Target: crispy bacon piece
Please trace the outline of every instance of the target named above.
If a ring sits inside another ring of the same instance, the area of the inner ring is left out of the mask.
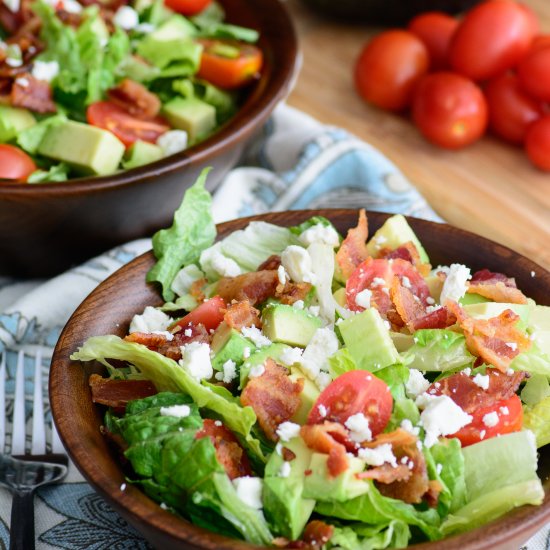
[[[380,483],[389,484],[398,481],[407,481],[412,476],[412,472],[407,465],[401,464],[394,466],[388,463],[385,463],[380,466],[374,467],[355,475],[359,479],[372,479]]]
[[[287,280],[284,285],[278,285],[276,289],[275,298],[279,299],[284,304],[291,305],[300,300],[305,300],[313,285],[304,282],[296,283]]]
[[[492,283],[483,282],[478,284],[470,282],[468,286],[467,292],[477,294],[496,302],[524,304],[527,303],[527,299],[521,290],[507,285],[500,281]]]
[[[516,283],[514,278],[511,278],[506,275],[502,273],[496,272],[492,272],[487,269],[483,269],[476,272],[472,275],[471,282],[475,282],[476,284],[483,283],[492,284],[496,282],[503,282],[507,286],[516,288]]]
[[[125,78],[115,87],[108,90],[107,94],[110,101],[116,104],[125,110],[131,115],[137,118],[144,119],[151,119],[158,115],[161,107],[161,103],[157,95],[153,94],[143,85],[131,79]]]
[[[260,329],[262,325],[258,310],[251,306],[249,301],[245,300],[230,305],[224,315],[224,322],[230,327],[239,331],[244,327],[254,326]]]
[[[197,302],[202,303],[206,297],[204,293],[204,288],[208,283],[207,278],[202,278],[193,282],[190,287],[189,294],[197,300]]]
[[[147,346],[148,348],[156,351],[159,347],[167,343],[168,340],[166,336],[167,335],[159,334],[138,332],[134,332],[125,336],[124,340],[127,341],[141,344]]]
[[[460,305],[453,301],[449,300],[446,305],[456,317],[459,325],[463,331],[466,338],[466,345],[471,353],[482,358],[485,362],[494,366],[505,373],[512,359],[520,353],[529,349],[532,341],[521,331],[515,327],[520,317],[508,309],[503,312],[497,317],[486,319],[474,319],[468,316]]]
[[[319,520],[313,520],[308,523],[300,540],[290,541],[283,537],[277,537],[271,541],[276,548],[281,548],[299,550],[319,550],[331,539],[334,534],[334,527]]]
[[[437,507],[439,495],[443,489],[442,484],[437,480],[429,480],[428,484],[429,486],[428,491],[424,494],[424,499],[430,507],[434,508]]]
[[[264,364],[265,370],[262,375],[249,380],[241,395],[241,403],[245,406],[251,406],[256,414],[261,428],[270,440],[277,441],[276,429],[281,423],[289,420],[301,405],[300,396],[304,383],[303,378],[294,383],[288,375],[288,370],[269,358]]]
[[[281,264],[281,257],[278,255],[272,255],[268,258],[261,264],[258,267],[256,271],[273,270],[277,270]]]
[[[427,276],[430,272],[431,268],[431,264],[423,263],[417,248],[412,241],[407,241],[396,249],[392,250],[388,248],[384,248],[380,249],[376,257],[378,258],[391,259],[402,259],[410,262],[423,276]]]
[[[336,261],[345,280],[348,279],[358,265],[364,261],[369,255],[366,246],[366,242],[368,235],[368,223],[365,210],[361,209],[359,213],[359,218],[357,227],[348,230],[347,235],[340,247],[336,255]]]
[[[89,383],[92,394],[92,402],[112,407],[119,411],[123,411],[129,401],[145,398],[158,393],[153,383],[148,380],[135,380],[131,379],[125,380],[119,380],[104,378],[97,374],[92,374],[89,379]]]
[[[247,273],[234,277],[227,277],[220,279],[217,289],[218,294],[228,303],[234,300],[239,301],[248,300],[252,306],[263,302],[268,298],[275,295],[277,287],[279,283],[277,270],[265,270],[261,271]]]
[[[301,427],[300,434],[306,445],[310,448],[318,452],[329,455],[327,461],[327,465],[330,475],[335,477],[346,470],[349,466],[346,451],[346,447],[336,439],[348,438],[348,432],[341,424],[327,421],[322,424],[306,425]]]
[[[52,95],[51,88],[48,82],[38,80],[28,73],[24,73],[20,78],[16,79],[12,87],[10,100],[12,106],[25,108],[38,113],[55,113],[57,109],[52,99]]]

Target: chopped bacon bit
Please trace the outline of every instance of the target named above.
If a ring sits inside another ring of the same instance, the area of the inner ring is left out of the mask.
[[[92,394],[92,402],[112,407],[120,412],[124,411],[127,403],[132,400],[145,398],[158,393],[153,383],[148,380],[138,380],[134,379],[120,380],[104,378],[97,374],[92,374],[89,379],[89,383]]]
[[[523,304],[527,303],[527,298],[522,292],[522,291],[514,287],[506,285],[504,282],[499,281],[490,284],[486,282],[475,284],[469,283],[467,291],[469,293],[474,293],[482,296],[496,302],[507,303],[512,303]]]
[[[277,270],[281,264],[281,257],[278,255],[272,255],[264,261],[257,269],[256,271],[273,270]]]
[[[24,73],[21,78],[15,80],[11,90],[11,96],[10,100],[12,106],[25,108],[38,113],[51,113],[56,112],[57,108],[52,99],[52,93],[51,88],[48,82],[42,81],[37,79],[28,73]],[[23,78],[26,83],[23,87],[21,82]]]
[[[131,79],[125,78],[115,87],[108,90],[107,94],[111,102],[119,106],[128,112],[132,116],[142,119],[151,119],[157,116],[161,107],[161,103],[157,95],[153,94],[143,85]]]
[[[310,469],[308,469],[304,471],[304,476],[308,477],[308,476],[312,475],[313,471]]]
[[[449,311],[447,307],[443,306],[413,321],[414,331],[422,329],[441,329],[449,327],[456,323],[456,317]]]
[[[412,472],[407,465],[400,464],[395,467],[388,463],[385,463],[380,466],[369,469],[355,475],[359,479],[372,479],[380,483],[389,484],[398,481],[407,481],[412,476]]]
[[[348,468],[348,461],[345,446],[336,440],[335,435],[339,435],[348,438],[348,431],[341,424],[334,422],[324,422],[323,424],[305,425],[301,427],[300,434],[306,445],[310,448],[318,452],[329,455],[327,462],[327,467],[331,476],[336,477]]]
[[[292,461],[296,458],[296,454],[291,450],[285,447],[283,447],[282,452],[283,459],[287,462],[291,462]]]
[[[340,247],[336,255],[336,261],[345,280],[348,279],[358,265],[362,263],[369,255],[366,246],[366,242],[368,235],[368,223],[365,210],[361,209],[359,213],[359,218],[357,227],[348,230],[347,235]]]
[[[492,272],[487,269],[483,269],[476,272],[472,275],[471,282],[480,283],[492,284],[496,282],[503,282],[507,286],[516,288],[516,283],[514,278],[511,278],[504,274],[496,272]]]
[[[378,258],[391,259],[402,259],[411,263],[423,276],[427,276],[431,270],[431,265],[427,263],[423,263],[417,248],[412,241],[407,241],[396,249],[392,250],[388,248],[384,248],[380,249],[376,257]]]
[[[202,278],[193,282],[190,287],[189,294],[193,297],[200,303],[204,302],[206,297],[204,293],[204,288],[208,283],[207,278]]]
[[[443,489],[442,484],[437,480],[429,480],[428,484],[429,486],[428,490],[424,496],[424,498],[428,505],[433,508],[436,508],[438,504],[439,495]]]
[[[245,300],[229,305],[229,306],[224,315],[224,322],[230,327],[239,331],[244,327],[254,326],[260,329],[262,325],[258,310],[251,306],[249,301]]]
[[[520,353],[529,349],[531,345],[531,341],[526,334],[516,328],[517,321],[521,318],[508,308],[497,317],[486,319],[474,319],[468,316],[460,305],[453,301],[449,300],[446,305],[457,318],[457,322],[465,334],[467,347],[472,354],[482,358],[485,362],[494,366],[505,373],[512,359]]]
[[[320,520],[311,520],[306,526],[301,539],[313,548],[320,548],[330,540],[334,534],[334,527]]]
[[[290,379],[287,369],[269,358],[264,364],[265,370],[262,375],[249,380],[241,395],[241,403],[245,406],[251,406],[256,414],[260,426],[270,440],[277,441],[276,429],[281,423],[289,420],[296,412],[301,404],[300,396],[304,383],[304,379],[298,379],[295,383]]]
[[[273,270],[265,270],[256,272],[247,273],[234,277],[227,277],[220,279],[217,289],[218,294],[228,303],[234,300],[239,301],[248,300],[252,306],[263,302],[270,297],[275,295],[277,287],[279,283],[277,271]]]
[[[312,284],[303,282],[297,283],[286,281],[284,285],[278,285],[276,289],[275,298],[279,299],[281,303],[291,305],[300,300],[304,301],[311,290]]]
[[[124,340],[130,342],[138,343],[146,346],[150,349],[155,351],[161,346],[167,343],[167,337],[162,334],[147,333],[139,332],[134,332],[125,336]]]

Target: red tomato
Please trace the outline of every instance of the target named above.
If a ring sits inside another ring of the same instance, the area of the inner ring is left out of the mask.
[[[508,399],[498,401],[491,406],[484,407],[477,409],[471,414],[473,418],[472,422],[462,428],[457,432],[449,436],[459,439],[463,447],[497,436],[522,430],[523,416],[523,411],[521,401],[517,395],[514,395]],[[498,423],[494,426],[487,426],[483,420],[484,416],[495,411],[498,417]]]
[[[394,111],[401,111],[410,104],[413,89],[421,76],[428,72],[429,58],[427,48],[419,38],[410,32],[403,30],[391,30],[379,34],[364,47],[357,61],[355,68],[355,86],[360,96],[367,101],[383,109]]]
[[[543,105],[528,95],[522,90],[517,76],[513,74],[503,74],[490,81],[484,91],[489,109],[489,123],[492,130],[496,135],[512,143],[519,144],[523,143],[529,125],[543,115]]]
[[[527,155],[533,164],[538,168],[544,171],[550,171],[550,115],[546,115],[533,123],[527,131],[525,139],[525,148]]]
[[[414,18],[409,22],[408,29],[410,31],[422,40],[428,50],[430,59],[430,70],[440,70],[448,67],[447,57],[449,46],[453,35],[459,25],[459,21],[446,13],[434,11],[422,13]]]
[[[37,168],[32,158],[20,149],[14,146],[6,144],[0,144],[0,179],[6,179],[19,181],[24,183],[27,179]]]
[[[475,83],[460,75],[448,72],[429,74],[419,84],[416,90],[412,108],[413,120],[426,139],[439,146],[451,149],[459,149],[474,142],[482,136],[487,126],[488,118],[488,110],[486,101],[481,90]]]
[[[263,55],[261,50],[255,46],[234,41],[210,40],[201,39],[201,43],[204,47],[201,58],[200,66],[197,76],[219,87],[226,89],[233,89],[241,87],[251,82],[258,74],[263,64]],[[226,55],[226,51],[237,53],[235,57]]]
[[[531,45],[531,47],[529,53],[550,46],[550,35],[544,34],[535,37]]]
[[[386,383],[368,371],[362,370],[353,370],[339,376],[323,390],[310,412],[308,419],[308,424],[315,424],[327,421],[337,422],[344,424],[349,417],[362,412],[369,421],[369,426],[373,436],[382,432],[389,421],[393,405],[393,399]],[[326,415],[322,415],[318,406],[323,406],[326,410]]]
[[[510,68],[514,67],[527,52],[536,33],[536,20],[532,12],[523,6],[511,0],[489,0],[480,4],[469,11],[453,36],[449,50],[449,61],[452,68],[456,71],[476,81],[488,79],[494,77]]]
[[[165,0],[165,5],[173,10],[186,16],[191,16],[199,13],[205,9],[211,2],[211,0]]]
[[[151,120],[142,120],[132,116],[122,108],[108,101],[101,101],[92,104],[88,107],[86,115],[88,123],[94,126],[108,130],[123,142],[127,147],[139,140],[155,143],[159,136],[170,130],[170,126],[165,120],[160,117],[156,117]]]
[[[521,86],[527,93],[537,99],[544,101],[550,101],[550,46],[544,46],[542,42],[539,42],[538,46],[532,49],[526,57],[522,59],[518,66],[518,75]]]
[[[175,324],[185,327],[191,324],[194,325],[202,324],[207,330],[215,330],[223,320],[226,307],[224,300],[219,296],[215,296],[205,301],[192,311],[176,322]]]

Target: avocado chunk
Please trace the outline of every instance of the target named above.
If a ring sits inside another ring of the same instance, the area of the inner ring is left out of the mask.
[[[550,306],[535,305],[532,301],[530,305],[529,331],[533,334],[534,342],[541,351],[550,357]]]
[[[304,383],[300,398],[301,403],[299,408],[290,420],[301,425],[306,424],[308,416],[319,396],[320,392],[317,386],[313,381],[306,377],[300,368],[293,366],[291,369],[290,379],[294,382],[301,378],[304,379]]]
[[[414,345],[414,339],[413,335],[406,334],[392,331],[390,331],[390,336],[398,352],[404,352]]]
[[[280,343],[272,343],[271,345],[259,349],[255,351],[252,345],[251,347],[251,356],[245,360],[240,369],[240,389],[244,388],[247,382],[250,369],[254,366],[262,365],[268,358],[272,358],[273,360],[278,361],[282,353],[290,347]]]
[[[178,97],[166,103],[163,109],[163,114],[174,128],[187,131],[191,143],[207,136],[216,126],[216,111],[213,106],[197,98],[184,98]]]
[[[211,346],[214,356],[212,360],[212,365],[214,369],[221,371],[224,365],[228,360],[232,360],[237,366],[243,364],[245,349],[248,348],[252,351],[255,347],[254,344],[235,329],[230,327],[223,321],[214,334]]]
[[[300,310],[290,305],[282,304],[274,304],[264,308],[262,315],[263,333],[273,342],[279,342],[288,344],[292,346],[306,347],[317,329],[321,327],[321,320],[304,310]]]
[[[126,158],[123,162],[123,167],[126,169],[134,168],[154,162],[161,159],[164,155],[162,149],[157,145],[144,141],[138,140],[130,146],[126,153]]]
[[[156,29],[147,35],[146,39],[157,41],[168,41],[180,38],[191,38],[196,34],[196,30],[193,24],[184,17],[180,15],[174,14]]]
[[[383,248],[395,249],[407,242],[411,240],[416,247],[423,263],[429,263],[429,258],[425,250],[414,232],[403,215],[399,214],[390,217],[384,223],[375,233],[367,244],[367,251],[371,256],[376,257],[379,250]]]
[[[119,166],[125,150],[124,144],[110,132],[90,125],[72,121],[66,121],[59,124],[49,126],[38,148],[38,153],[46,157],[69,164],[78,172],[83,175],[107,175],[115,172]]]
[[[0,105],[0,142],[3,143],[14,139],[21,131],[34,125],[36,121],[33,115],[27,109],[11,107],[6,105]]]
[[[333,297],[339,306],[344,307],[347,305],[347,300],[346,291],[345,287],[341,287],[333,293]]]
[[[461,299],[460,297],[459,303],[464,306],[467,305],[485,303],[490,301],[489,299],[482,296],[478,294],[472,293],[466,293]]]
[[[346,347],[359,368],[367,370],[374,371],[399,362],[399,354],[379,313],[375,308],[369,308],[359,314],[354,315],[340,323],[338,326]]]
[[[528,304],[503,303],[491,302],[482,302],[462,306],[464,310],[469,316],[478,319],[487,319],[496,317],[506,310],[509,309],[521,317],[521,321],[524,326],[528,324],[530,316],[530,309]]]

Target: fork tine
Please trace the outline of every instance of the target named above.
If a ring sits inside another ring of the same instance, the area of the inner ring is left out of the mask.
[[[5,412],[6,408],[5,393],[6,369],[6,352],[4,349],[0,362],[0,452],[4,453],[6,451],[5,447],[6,425],[6,417]]]
[[[46,450],[44,416],[43,388],[42,387],[42,354],[40,349],[37,349],[35,359],[34,384],[33,409],[32,432],[31,454],[40,455],[45,454]]]
[[[14,398],[14,404],[12,426],[12,437],[11,454],[16,455],[21,455],[25,453],[25,383],[24,360],[24,354],[22,350],[18,352]]]

